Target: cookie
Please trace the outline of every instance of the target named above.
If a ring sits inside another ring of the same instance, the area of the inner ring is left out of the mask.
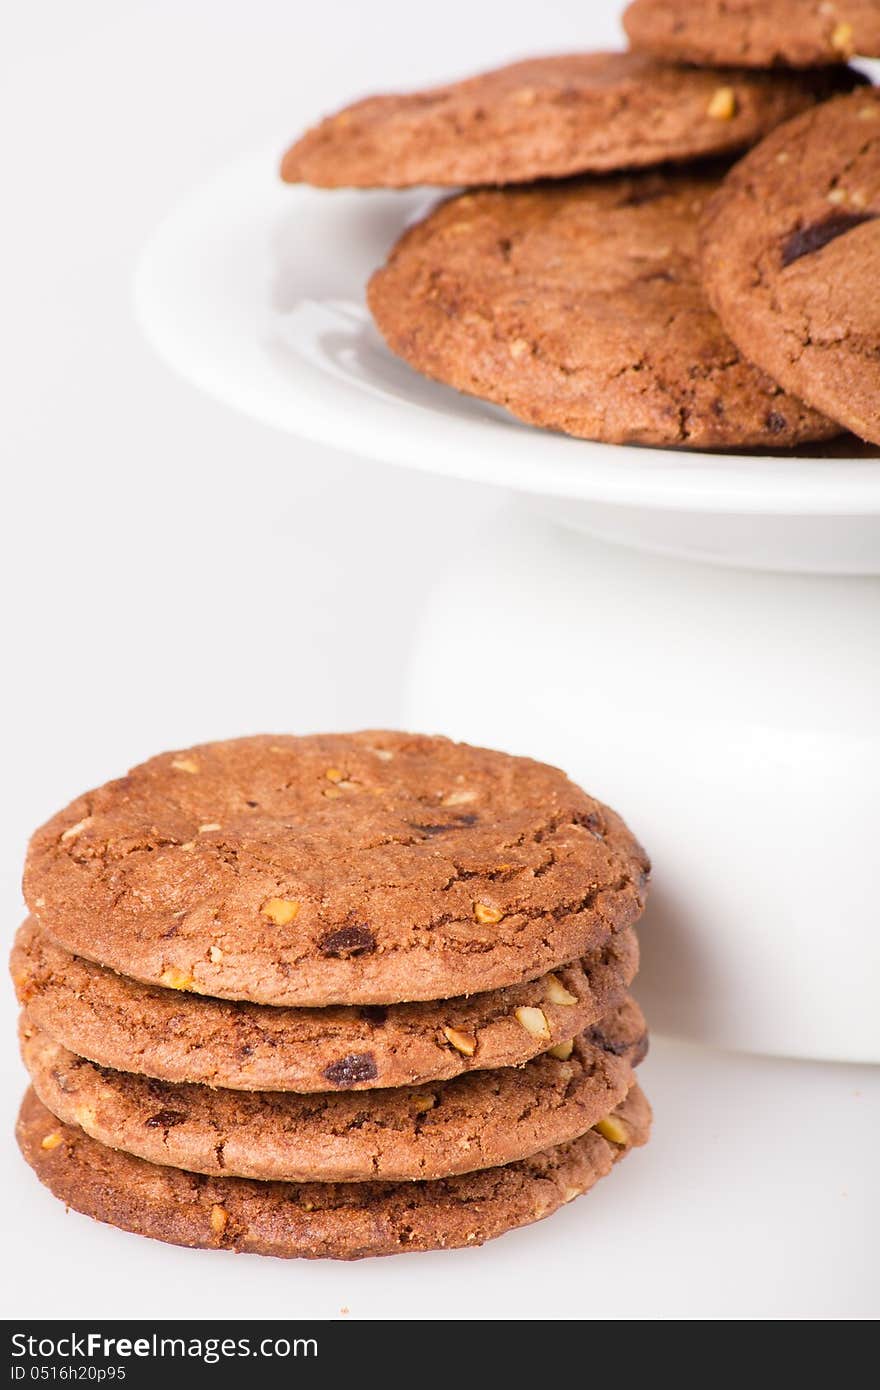
[[[502,406],[529,423],[593,440],[700,448],[782,446],[838,434],[840,428],[788,395],[739,354],[706,301],[699,275],[696,234],[700,212],[719,184],[716,171],[652,173],[515,190],[478,192],[450,199],[405,233],[369,286],[369,308],[391,349],[425,375]]]
[[[596,949],[635,922],[643,908],[648,860],[620,818],[547,765],[437,738],[375,732],[304,737],[265,736],[218,743],[160,756],[69,805],[33,836],[24,873],[27,902],[43,928],[67,950],[149,984],[285,1007],[396,1003],[477,993],[529,980]]]
[[[608,1019],[563,1048],[566,1057],[544,1054],[521,1067],[484,1071],[416,1088],[308,1095],[233,1091],[188,1084],[173,1084],[97,1066],[63,1049],[23,1016],[21,1030],[22,1056],[39,1098],[60,1120],[77,1125],[96,1140],[148,1160],[207,1174],[290,1181],[343,1181],[432,1179],[504,1164],[578,1137],[622,1101],[632,1083],[632,1067],[646,1052],[645,1022],[634,1001],[627,1001]]]
[[[19,929],[10,963],[19,1000],[40,1029],[69,1050],[99,1064],[175,1082],[192,1082],[235,1089],[310,1092],[336,1088],[362,1090],[446,1079],[470,1070],[520,1065],[553,1045],[570,1040],[621,1002],[638,967],[638,944],[632,929],[617,934],[589,956],[532,982],[466,998],[401,1005],[297,1010],[190,996],[156,986],[143,985],[69,953],[53,943],[31,918]],[[517,1010],[538,1008],[542,1009],[549,1037],[534,1036],[520,1023]]]
[[[867,441],[880,442],[880,90],[868,89],[828,103],[784,126],[731,171],[706,213],[702,234],[704,278],[711,301],[738,346],[782,384]]]
[[[450,85],[411,94],[367,98],[327,118],[300,138],[283,157],[282,179],[325,187],[404,187],[425,184],[451,186],[513,183],[586,172],[603,172],[693,158],[748,147],[781,122],[849,82],[841,73],[813,73],[680,70],[634,53],[589,53],[526,60]]]
[[[697,64],[731,64],[746,67],[771,68],[781,64],[804,68],[846,62],[852,55],[880,56],[880,3],[876,0],[703,0],[698,6],[690,0],[633,0],[624,13],[624,25],[634,49],[664,60]]]
[[[648,1142],[651,1110],[638,1086],[634,1086],[603,1127],[609,1138],[594,1129],[568,1144],[511,1165],[447,1179],[421,1183],[303,1184],[263,1183],[239,1178],[211,1178],[151,1163],[101,1145],[78,1128],[61,1124],[29,1090],[24,1099],[17,1124],[17,1138],[24,1157],[42,1183],[70,1208],[120,1228],[174,1244],[291,1257],[352,1259],[366,1256],[475,1245],[546,1216],[588,1190],[634,1147]]]

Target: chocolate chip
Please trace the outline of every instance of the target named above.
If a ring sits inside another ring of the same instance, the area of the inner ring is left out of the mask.
[[[327,1066],[322,1074],[333,1086],[344,1087],[375,1079],[379,1075],[373,1052],[350,1054]]]
[[[388,1009],[384,1006],[375,1005],[371,1006],[363,1006],[358,1010],[360,1018],[374,1026],[383,1026],[387,1020],[388,1014]]]
[[[377,948],[377,941],[371,930],[365,925],[352,925],[327,933],[320,938],[318,945],[322,955],[343,958],[372,953]]]
[[[169,1109],[164,1109],[154,1114],[145,1121],[145,1126],[166,1129],[171,1128],[184,1122],[187,1117],[185,1112]]]
[[[604,837],[605,828],[599,816],[592,812],[575,812],[572,823],[589,831],[595,837],[601,839]]]
[[[610,1055],[619,1056],[625,1055],[629,1050],[629,1044],[616,1042],[610,1039],[598,1028],[591,1028],[588,1033],[588,1040]]]
[[[785,417],[779,413],[774,411],[770,411],[765,418],[765,425],[770,432],[775,434],[783,432],[787,426],[787,421]]]
[[[464,828],[470,828],[478,822],[477,814],[470,813],[457,816],[453,821],[445,823],[409,823],[411,828],[430,837],[458,830]]]
[[[834,240],[860,225],[875,219],[879,215],[874,212],[841,212],[832,213],[822,221],[794,230],[784,243],[782,249],[782,266],[786,267],[804,256],[815,253]]]

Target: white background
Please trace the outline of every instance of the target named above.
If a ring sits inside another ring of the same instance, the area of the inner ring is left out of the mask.
[[[36,1],[7,16],[0,52],[3,212],[0,217],[4,496],[2,545],[4,678],[2,850],[3,915],[10,938],[22,912],[18,882],[28,832],[72,796],[162,748],[247,732],[393,725],[397,720],[410,631],[431,581],[482,526],[504,526],[506,498],[489,490],[349,460],[271,433],[203,399],[172,377],[137,337],[129,302],[137,254],[160,219],[189,188],[236,156],[276,139],[279,151],[314,116],[366,90],[415,85],[539,49],[590,47],[617,40],[616,4],[446,1],[439,11],[396,0],[308,5],[291,0]],[[257,1316],[633,1318],[869,1317],[880,1311],[869,1236],[878,1216],[869,1160],[880,1081],[870,1069],[747,1060],[658,1040],[643,1075],[657,1112],[656,1139],[590,1197],[547,1223],[479,1250],[349,1265],[288,1263],[161,1247],[65,1213],[23,1167],[10,1137],[24,1075],[15,1054],[13,998],[2,991],[3,1312],[9,1317]]]

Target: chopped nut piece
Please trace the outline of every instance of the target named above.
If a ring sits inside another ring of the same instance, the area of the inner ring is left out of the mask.
[[[211,1209],[210,1220],[211,1229],[215,1234],[219,1235],[223,1233],[229,1221],[229,1215],[225,1208],[219,1204],[214,1204]]]
[[[515,1017],[522,1027],[533,1037],[544,1040],[549,1040],[552,1035],[546,1016],[541,1008],[526,1006],[515,1009]]]
[[[451,806],[464,804],[468,804],[476,800],[477,794],[474,790],[462,789],[449,793],[443,800],[441,804],[445,806]]]
[[[34,900],[34,907],[37,909],[42,909],[45,905],[45,900],[43,897],[39,897]]]
[[[312,1212],[315,1208],[315,1203],[308,1199],[304,1199],[301,1204],[301,1209],[307,1212]]]
[[[428,1093],[414,1097],[413,1102],[414,1107],[417,1114],[423,1114],[433,1109],[436,1103],[436,1097],[432,1094]]]
[[[478,902],[474,904],[474,915],[477,921],[483,924],[496,924],[501,921],[504,915],[501,910],[484,903]]]
[[[209,958],[211,962],[217,964],[221,962],[223,958],[223,954],[222,949],[213,944],[209,949]]]
[[[20,1003],[24,1004],[32,997],[33,991],[32,987],[34,979],[25,972],[13,977],[13,982],[17,998]],[[25,1036],[30,1036],[27,1032]]]
[[[713,95],[707,107],[707,114],[710,118],[718,120],[731,120],[737,113],[737,100],[735,91],[732,87],[726,86],[717,89]]]
[[[382,761],[391,761],[394,756],[393,752],[382,748],[374,748],[370,750],[376,757]]]
[[[827,195],[827,201],[835,205],[839,205],[846,201],[846,194],[845,190],[838,188],[833,188]]]
[[[565,987],[560,979],[555,974],[551,973],[546,977],[547,984],[546,993],[548,1001],[556,1005],[571,1006],[578,1002],[577,996],[573,994]]]
[[[160,977],[160,983],[169,988],[180,990],[191,990],[194,983],[191,975],[176,967],[172,966],[165,969]]]
[[[46,1135],[41,1142],[41,1150],[50,1151],[62,1144],[63,1140],[62,1134],[57,1130]]]
[[[176,770],[194,774],[198,773],[199,769],[197,761],[192,758],[183,757],[173,759],[170,766]]]
[[[62,833],[61,840],[65,842],[77,837],[84,830],[91,820],[91,817],[86,817],[70,827]]]
[[[93,1107],[89,1105],[82,1105],[74,1108],[74,1117],[76,1122],[81,1128],[87,1132],[93,1127],[96,1119],[96,1113]]]
[[[509,346],[509,355],[517,361],[530,351],[530,346],[527,340],[519,338],[512,341]]]
[[[325,776],[327,780],[333,783],[337,783],[343,780],[345,774],[340,770],[336,768],[330,768],[325,771]]]
[[[448,1042],[461,1053],[469,1057],[474,1055],[476,1048],[477,1041],[474,1034],[451,1027],[444,1027],[443,1032]]]
[[[568,1186],[565,1190],[563,1197],[565,1204],[570,1202],[582,1194],[582,1189],[575,1186]]]
[[[572,1055],[574,1048],[574,1040],[569,1040],[557,1044],[547,1050],[549,1055],[559,1060],[565,1061],[569,1060]]]
[[[286,926],[295,919],[300,909],[300,902],[277,897],[268,898],[261,906],[261,913],[279,926]]]
[[[182,851],[188,852],[193,850],[195,847],[195,841],[189,841],[181,844],[179,847]]]
[[[625,1145],[628,1140],[628,1133],[622,1122],[615,1115],[609,1115],[598,1122],[594,1127],[604,1138],[617,1145]]]
[[[832,32],[830,40],[832,48],[837,52],[848,55],[852,54],[854,50],[853,43],[853,26],[845,21],[837,24]]]
[[[323,790],[322,794],[325,798],[332,799],[340,797],[342,793],[337,786],[333,785],[328,787]]]

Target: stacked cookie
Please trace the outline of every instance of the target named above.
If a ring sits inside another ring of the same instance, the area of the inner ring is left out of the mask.
[[[644,1019],[628,992],[639,961],[633,925],[643,909],[647,858],[620,818],[545,765],[436,738],[371,734],[248,738],[162,755],[70,805],[33,836],[24,889],[32,915],[17,936],[11,966],[22,1008],[21,1047],[32,1082],[19,1119],[19,1145],[42,1181],[71,1207],[117,1226],[171,1242],[293,1256],[359,1256],[478,1243],[546,1215],[588,1189],[649,1132],[650,1110],[632,1075],[647,1048]]]
[[[880,56],[880,0],[732,0],[701,7],[683,0],[636,0],[624,16],[633,51],[534,59],[427,92],[365,99],[322,121],[294,144],[283,160],[282,177],[319,186],[403,187],[427,184],[466,187],[407,231],[368,285],[369,309],[391,349],[426,376],[499,405],[529,423],[597,441],[700,448],[790,447],[839,435],[844,427],[880,443],[880,322],[875,284],[880,253],[880,98],[846,62],[854,53]],[[731,169],[731,159],[755,144],[758,148]]]

